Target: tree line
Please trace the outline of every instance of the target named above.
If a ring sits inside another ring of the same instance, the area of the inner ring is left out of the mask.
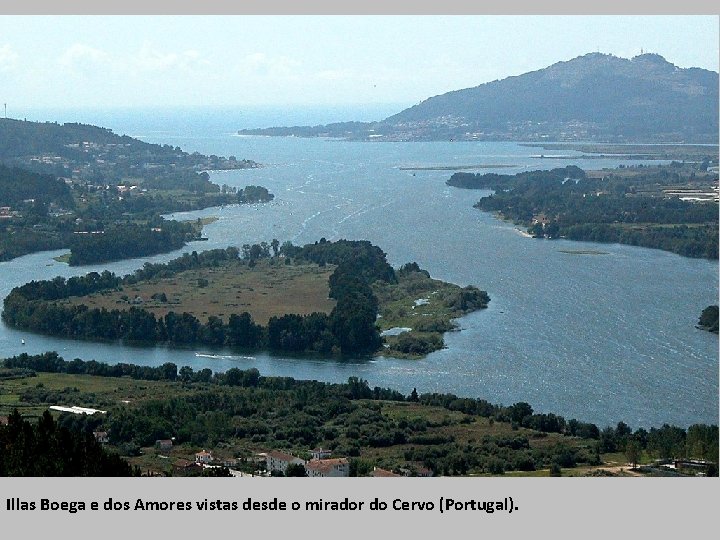
[[[13,289],[4,301],[3,320],[10,325],[47,334],[80,339],[123,340],[132,342],[211,345],[253,349],[268,348],[272,350],[297,353],[310,351],[328,354],[363,354],[373,352],[381,346],[380,334],[375,324],[379,303],[370,286],[375,280],[396,281],[395,275],[382,250],[366,241],[348,241],[328,242],[323,240],[300,248],[287,243],[275,253],[301,261],[337,265],[330,277],[330,297],[337,300],[331,314],[317,313],[306,315],[288,314],[270,319],[266,328],[256,324],[248,312],[231,314],[227,322],[212,315],[204,325],[193,314],[169,312],[162,318],[141,307],[133,306],[128,310],[89,308],[84,305],[65,305],[55,302],[73,296],[80,296],[135,283],[139,280],[157,276],[166,277],[187,269],[238,259],[241,253],[235,248],[186,255],[167,264],[148,264],[133,274],[120,278],[109,272],[92,272],[84,276],[31,282]],[[269,249],[250,247],[247,252],[257,257],[269,256]]]
[[[694,174],[667,168],[649,171],[629,178],[610,173],[604,178],[588,178],[584,172],[575,165],[546,171],[534,171],[519,173],[515,175],[456,173],[447,181],[448,185],[470,189],[487,189],[495,192],[476,203],[475,207],[484,211],[498,212],[505,218],[528,227],[529,232],[536,237],[556,238],[561,236],[574,240],[619,243],[661,249],[690,257],[714,259],[718,257],[718,228],[717,219],[718,205],[714,202],[693,202],[662,196],[662,188],[695,181]]]
[[[58,424],[47,410],[35,424],[22,418],[16,409],[8,418],[7,425],[0,425],[0,476],[61,477],[84,476],[94,476],[113,477],[138,475],[138,471],[132,469],[128,463],[116,454],[108,452],[95,439],[92,432],[76,430]]]
[[[130,258],[143,257],[175,250],[184,246],[186,242],[200,239],[200,233],[191,223],[168,220],[159,218],[146,224],[136,224],[132,223],[112,225],[101,231],[82,234],[74,234],[70,243],[70,251],[69,266],[75,266],[92,264]]]
[[[67,362],[53,352],[39,355],[23,354],[3,361],[4,368],[174,382],[183,393],[176,395],[170,390],[163,396],[128,407],[111,406],[103,418],[62,415],[60,424],[88,433],[101,428],[109,432],[112,444],[129,453],[174,435],[178,444],[185,442],[197,446],[212,446],[235,439],[243,439],[253,444],[296,451],[321,444],[340,455],[360,457],[363,450],[402,446],[405,461],[419,463],[441,474],[466,474],[472,470],[498,474],[513,470],[532,470],[545,467],[573,467],[579,464],[599,465],[601,453],[626,452],[635,447],[659,458],[696,457],[718,463],[718,427],[698,424],[685,429],[670,425],[632,430],[624,421],[601,429],[594,424],[549,413],[537,413],[529,403],[520,402],[507,406],[493,404],[484,399],[460,397],[450,393],[419,393],[415,389],[407,396],[395,390],[369,386],[365,380],[353,376],[344,384],[261,376],[257,369],[231,369],[224,373],[214,373],[207,368],[199,371],[169,363],[156,367],[121,364],[112,365],[77,359]],[[497,436],[485,436],[478,441],[458,442],[441,428],[446,425],[473,422],[480,418],[510,424],[514,430]],[[422,407],[439,407],[462,415],[453,420],[434,420],[419,413],[414,417],[397,419],[382,413],[384,402],[412,402]],[[47,395],[47,389],[29,386],[20,397],[24,402],[41,403],[59,398]],[[546,445],[531,445],[530,440],[551,433],[573,438]],[[582,439],[583,444],[569,444],[572,439]]]
[[[697,325],[701,328],[717,334],[718,332],[719,310],[718,305],[712,305],[705,308],[702,312]]]

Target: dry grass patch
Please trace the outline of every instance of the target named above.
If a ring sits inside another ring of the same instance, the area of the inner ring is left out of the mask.
[[[98,308],[126,310],[133,306],[140,307],[161,317],[172,311],[176,313],[188,312],[204,323],[212,315],[227,321],[232,313],[248,312],[256,323],[266,325],[271,317],[292,314],[306,315],[315,312],[331,313],[336,301],[328,297],[329,291],[328,279],[335,267],[330,265],[323,267],[313,264],[293,265],[275,264],[263,259],[254,268],[237,261],[213,268],[204,268],[185,271],[169,278],[155,279],[135,284],[118,291],[105,291],[86,296],[68,298],[64,303]],[[166,301],[158,299],[164,294]]]

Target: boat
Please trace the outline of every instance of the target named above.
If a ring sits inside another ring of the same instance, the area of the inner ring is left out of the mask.
[[[21,339],[21,345],[25,345],[25,340],[23,339]]]
[[[196,352],[194,356],[201,358],[219,359],[226,360],[255,360],[255,357],[251,356],[222,355],[213,354],[209,354]]]

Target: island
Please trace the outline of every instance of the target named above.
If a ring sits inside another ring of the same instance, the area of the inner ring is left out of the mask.
[[[526,228],[534,238],[563,238],[575,240],[626,244],[661,249],[689,257],[718,259],[718,172],[709,172],[702,164],[674,162],[666,166],[638,166],[596,171],[585,171],[575,166],[507,175],[493,173],[479,174],[460,172],[453,174],[446,184],[459,188],[488,190],[488,194],[475,204],[475,208],[494,213]]]
[[[356,355],[378,354],[417,358],[444,347],[442,333],[456,328],[452,320],[472,311],[485,308],[490,300],[487,293],[471,286],[463,287],[434,280],[414,262],[395,270],[387,263],[385,252],[366,241],[321,241],[300,247],[278,241],[191,253],[162,265],[148,263],[134,273],[121,278],[108,271],[65,279],[60,277],[47,281],[34,281],[13,289],[4,301],[3,320],[10,326],[52,335],[78,339],[107,340],[188,346],[229,347],[248,350],[265,349],[293,354]],[[387,332],[398,327],[402,332]]]

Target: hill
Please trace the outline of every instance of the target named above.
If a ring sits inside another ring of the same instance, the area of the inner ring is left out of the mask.
[[[178,147],[148,143],[128,136],[115,134],[110,129],[79,123],[32,122],[3,118],[0,122],[0,163],[21,167],[35,172],[52,174],[62,177],[96,181],[100,179],[117,181],[128,178],[161,178],[183,172],[216,169],[233,169],[257,167],[258,163],[248,160],[239,160],[232,156],[228,158],[184,152]]]
[[[343,136],[354,139],[381,140],[539,140],[691,142],[718,142],[718,73],[698,68],[679,68],[656,54],[645,54],[629,59],[598,53],[590,53],[543,69],[436,96],[376,123],[357,124],[347,123],[309,128],[272,128],[265,130],[244,130],[244,134]]]
[[[149,255],[178,249],[187,241],[200,239],[200,230],[189,224],[172,223],[159,217],[164,213],[193,210],[228,204],[248,204],[271,201],[274,196],[261,186],[248,186],[241,190],[212,183],[206,170],[255,168],[260,165],[250,160],[186,152],[176,146],[152,144],[96,126],[74,123],[31,122],[5,118],[0,120],[0,262],[41,250],[71,248],[70,265],[87,264]]]

